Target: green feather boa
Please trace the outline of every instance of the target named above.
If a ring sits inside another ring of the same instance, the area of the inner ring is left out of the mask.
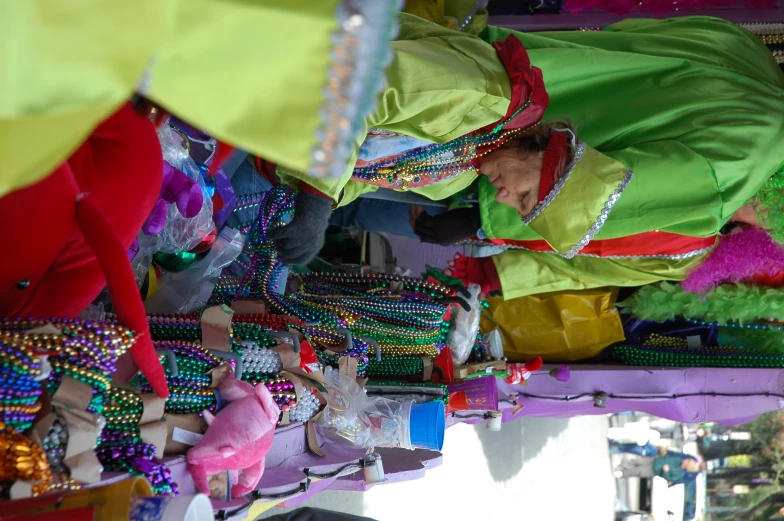
[[[688,318],[723,324],[731,322],[746,323],[773,319],[784,320],[784,290],[780,289],[740,285],[721,285],[713,292],[703,295],[685,292],[680,285],[666,282],[643,287],[631,297],[617,305],[640,319],[661,322],[683,316]]]
[[[784,244],[784,164],[765,184],[755,198],[754,203],[758,210],[758,221],[762,227],[768,230],[774,240],[780,244]]]

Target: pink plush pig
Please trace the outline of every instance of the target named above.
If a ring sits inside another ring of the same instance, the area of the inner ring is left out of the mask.
[[[243,496],[253,490],[261,478],[264,468],[265,456],[272,445],[275,427],[280,413],[279,409],[265,385],[253,386],[246,382],[236,380],[231,377],[221,382],[218,389],[222,399],[231,402],[214,416],[205,410],[204,415],[209,427],[200,443],[188,451],[187,456],[189,470],[199,491],[209,495],[210,491],[208,476],[221,472],[230,471],[234,474],[241,470],[237,485],[232,488],[231,494],[232,498]]]

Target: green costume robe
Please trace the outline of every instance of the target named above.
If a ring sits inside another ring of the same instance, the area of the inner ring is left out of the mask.
[[[784,158],[784,76],[761,41],[730,22],[704,17],[663,20],[627,20],[599,32],[555,32],[526,34],[489,26],[480,36],[490,43],[512,34],[524,43],[533,65],[542,69],[551,104],[543,120],[569,118],[594,159],[630,168],[635,174],[594,238],[611,239],[658,230],[695,237],[713,237],[738,209],[754,196]],[[508,107],[509,80],[499,70],[500,63],[493,48],[465,34],[455,32],[403,14],[400,40],[392,43],[395,55],[379,110],[368,120],[369,126],[443,143],[500,119]],[[703,257],[603,258],[512,250],[493,257],[507,298],[552,291],[575,290],[608,285],[639,285],[664,279],[681,280]],[[580,200],[580,193],[594,193],[574,189],[555,198],[559,212],[545,211],[529,226],[524,226],[515,211],[494,201],[495,190],[484,178],[479,184],[483,231],[488,238],[527,240],[546,239],[560,254],[567,254],[567,237],[553,237],[561,230],[587,228],[598,219],[606,199]],[[375,187],[351,180],[353,162],[341,181],[313,184],[343,205]],[[441,183],[412,190],[437,201],[459,193],[476,180],[472,171]],[[579,179],[590,189],[589,166],[577,164],[569,183]]]
[[[544,119],[569,118],[578,128],[579,138],[599,151],[633,169],[634,176],[595,239],[610,239],[657,230],[697,237],[712,237],[760,188],[784,159],[784,75],[757,38],[729,22],[703,17],[662,20],[627,20],[598,32],[564,32],[525,34],[489,27],[481,36],[491,42],[513,34],[525,44],[534,65],[542,68],[551,103]],[[690,267],[702,260],[698,257],[682,259],[614,259],[582,257],[571,259],[522,251],[508,251],[495,258],[506,298],[547,291],[579,289],[600,285],[636,285],[663,279],[682,279]],[[480,183],[480,204],[486,236],[510,239],[537,239],[536,230],[520,226],[515,211],[493,201],[494,190],[486,181]],[[553,219],[568,220],[570,215],[558,215]]]
[[[289,0],[138,0],[131,2],[104,0],[0,0],[0,154],[5,159],[0,178],[0,195],[40,180],[68,157],[100,122],[138,92],[172,113],[226,143],[315,176],[341,175],[353,143],[383,83],[389,40],[395,33],[397,0],[350,2],[346,0],[316,0],[293,2]]]

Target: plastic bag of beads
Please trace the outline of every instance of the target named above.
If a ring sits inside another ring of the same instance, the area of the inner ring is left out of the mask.
[[[479,304],[479,296],[481,292],[481,286],[471,283],[467,289],[470,294],[470,298],[466,299],[470,307],[470,311],[466,311],[462,308],[454,307],[452,326],[446,342],[452,351],[454,365],[460,365],[465,363],[470,355],[476,340],[481,316],[481,307]]]
[[[328,367],[325,372],[325,383],[327,405],[317,421],[317,427],[321,435],[337,443],[349,444],[357,448],[369,449],[375,447],[402,448],[412,449],[409,428],[409,419],[411,402],[400,403],[377,396],[371,397],[357,384],[355,379],[342,374],[338,371]]]
[[[224,267],[232,263],[242,251],[244,240],[242,234],[237,230],[230,228],[223,228],[208,254],[199,262],[195,262],[182,271],[175,273],[167,273],[160,281],[159,289],[145,301],[145,307],[148,312],[157,313],[187,313],[202,307],[210,297]]]

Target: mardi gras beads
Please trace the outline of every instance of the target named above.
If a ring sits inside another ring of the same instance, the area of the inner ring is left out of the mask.
[[[213,380],[207,373],[222,363],[216,356],[195,342],[171,341],[158,341],[155,347],[169,349],[174,352],[178,370],[176,377],[166,363],[165,368],[167,384],[170,394],[166,401],[165,411],[169,413],[182,414],[200,413],[205,410],[215,410],[217,406],[217,399],[214,391],[210,389]],[[152,392],[152,388],[144,378],[140,377],[140,389],[144,392]],[[167,359],[162,357],[162,361]]]
[[[293,422],[305,422],[311,419],[320,409],[321,404],[318,399],[310,389],[303,391],[302,396],[297,400],[296,404],[289,409],[289,419]]]
[[[407,189],[411,184],[418,185],[425,178],[442,181],[463,172],[475,169],[476,160],[498,148],[504,143],[528,130],[534,126],[503,131],[503,122],[488,132],[474,132],[445,143],[428,145],[408,151],[400,155],[378,161],[371,165],[355,168],[352,177],[362,182],[389,187]],[[512,119],[531,103],[530,97],[509,119]]]
[[[445,308],[436,302],[451,292],[439,284],[422,280],[372,274],[365,276],[346,276],[331,274],[310,274],[302,276],[303,288],[295,294],[286,295],[277,291],[278,278],[283,268],[272,245],[266,238],[268,227],[281,221],[278,212],[282,204],[291,197],[291,191],[282,187],[277,187],[262,198],[262,210],[246,244],[243,265],[246,270],[244,274],[223,277],[213,295],[214,303],[229,303],[237,298],[262,298],[278,313],[297,316],[303,321],[329,328],[348,327],[355,336],[369,336],[378,341],[384,351],[390,354],[398,353],[437,354],[437,342],[441,340],[439,328]],[[390,285],[398,286],[395,292],[390,289]]]
[[[18,433],[11,427],[0,420],[0,453],[2,457],[2,463],[0,467],[0,483],[9,485],[18,480],[29,481],[33,483],[33,495],[38,495],[47,491],[53,483],[53,475],[48,461],[42,448],[27,438]]]
[[[446,307],[437,303],[437,299],[447,296],[450,290],[437,283],[393,275],[371,274],[362,276],[327,273],[302,275],[303,287],[298,294],[273,296],[273,305],[285,312],[316,321],[323,325],[346,327],[356,336],[368,336],[377,340],[384,354],[415,354],[436,355],[437,351],[435,344],[443,338],[440,328]]]
[[[328,350],[321,348],[316,348],[316,353],[321,363],[335,368],[339,368],[339,362],[341,357],[346,356],[357,359],[357,377],[365,377],[369,359],[368,355],[369,349],[368,343],[358,338],[353,338],[351,346],[340,353],[328,352]]]
[[[156,446],[142,442],[139,425],[143,411],[142,398],[127,389],[112,389],[110,393],[111,400],[105,411],[106,425],[102,432],[96,452],[97,456],[106,470],[120,472],[126,472],[147,478],[156,494],[178,495],[178,485],[171,480],[171,473],[166,466],[155,458]]]
[[[111,386],[108,375],[115,371],[116,359],[127,351],[135,341],[135,335],[129,330],[113,323],[51,318],[50,320],[20,319],[2,321],[0,328],[8,334],[24,336],[26,342],[36,350],[49,353],[48,361],[52,368],[52,372],[47,382],[49,393],[54,396],[64,375],[89,385],[94,391],[88,411],[97,414],[101,413],[107,400],[107,392]]]
[[[150,326],[151,335],[153,340],[170,340],[197,341],[201,339],[201,327],[199,315],[196,313],[185,314],[164,313],[160,314],[151,314],[147,315],[147,319]]]
[[[644,342],[644,346],[663,347],[673,347],[684,348],[688,347],[688,341],[684,338],[679,337],[662,335],[653,332]]]
[[[22,432],[30,428],[40,408],[41,384],[35,380],[41,375],[41,367],[39,362],[26,338],[21,335],[8,332],[3,332],[0,336],[0,419],[10,428]]]
[[[242,347],[240,351],[243,358],[243,380],[245,376],[245,372],[252,373],[277,373],[284,369],[280,357],[277,353],[266,348],[263,348],[251,342],[243,342]]]
[[[41,351],[55,351],[57,355],[70,362],[79,362],[81,366],[107,375],[114,372],[117,358],[129,350],[135,341],[135,336],[133,332],[114,323],[86,321],[80,319],[54,318],[49,320],[37,319],[18,319],[12,320],[7,319],[0,324],[0,329],[25,334],[32,346]],[[40,331],[45,328],[50,328],[45,332],[34,332],[34,330]]]
[[[721,328],[756,330],[763,330],[784,331],[784,325],[777,322],[756,322],[752,323],[730,322],[723,323],[719,322],[712,322],[695,319],[685,318],[686,322],[703,326],[713,326]]]
[[[384,356],[380,360],[370,359],[367,369],[367,376],[371,378],[401,376],[416,375],[420,375],[424,373],[424,359],[420,357],[408,356]]]
[[[708,367],[784,367],[784,355],[752,352],[746,349],[728,346],[724,347],[702,348],[697,349],[647,346],[615,346],[612,351],[613,358],[626,365],[639,366]]]

